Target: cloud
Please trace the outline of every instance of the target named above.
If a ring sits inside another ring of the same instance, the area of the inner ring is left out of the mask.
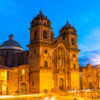
[[[93,57],[91,58],[90,59],[92,65],[96,65],[100,64],[100,53],[98,54],[92,54]]]
[[[81,66],[85,66],[89,63],[93,65],[97,65],[100,64],[100,27],[99,27],[97,28],[96,28],[91,31],[90,32],[84,39],[84,41],[80,44],[79,45],[79,46],[82,50],[79,55],[79,63]]]
[[[100,64],[100,49],[96,50],[84,52],[81,52],[81,56],[79,56],[79,63],[81,66],[85,66],[89,63],[93,65],[93,66],[96,65]]]

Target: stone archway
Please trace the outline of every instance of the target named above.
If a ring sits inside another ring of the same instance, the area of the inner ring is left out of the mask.
[[[92,89],[93,87],[91,81],[89,84],[89,88]]]
[[[59,90],[62,91],[64,90],[64,80],[65,79],[61,78],[59,80]]]
[[[26,83],[21,83],[20,89],[20,93],[26,93]]]

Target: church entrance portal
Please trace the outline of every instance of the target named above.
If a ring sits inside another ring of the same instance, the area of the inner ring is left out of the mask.
[[[65,79],[61,78],[59,80],[59,90],[62,91],[64,90],[64,80]]]

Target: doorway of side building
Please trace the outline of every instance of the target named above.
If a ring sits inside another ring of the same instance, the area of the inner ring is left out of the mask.
[[[89,84],[89,88],[92,89],[93,87],[91,81]]]
[[[61,78],[59,80],[59,90],[62,91],[64,90],[64,80],[65,79]]]
[[[25,94],[26,92],[26,83],[21,83],[20,92],[20,93]]]

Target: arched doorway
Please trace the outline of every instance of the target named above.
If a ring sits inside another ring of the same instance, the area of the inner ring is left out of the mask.
[[[93,87],[92,88],[92,83],[90,82],[89,84],[89,88],[92,89]]]
[[[26,93],[26,83],[21,83],[20,93],[21,92],[22,93]]]
[[[64,89],[64,80],[65,79],[61,78],[59,80],[59,90],[63,91]]]

